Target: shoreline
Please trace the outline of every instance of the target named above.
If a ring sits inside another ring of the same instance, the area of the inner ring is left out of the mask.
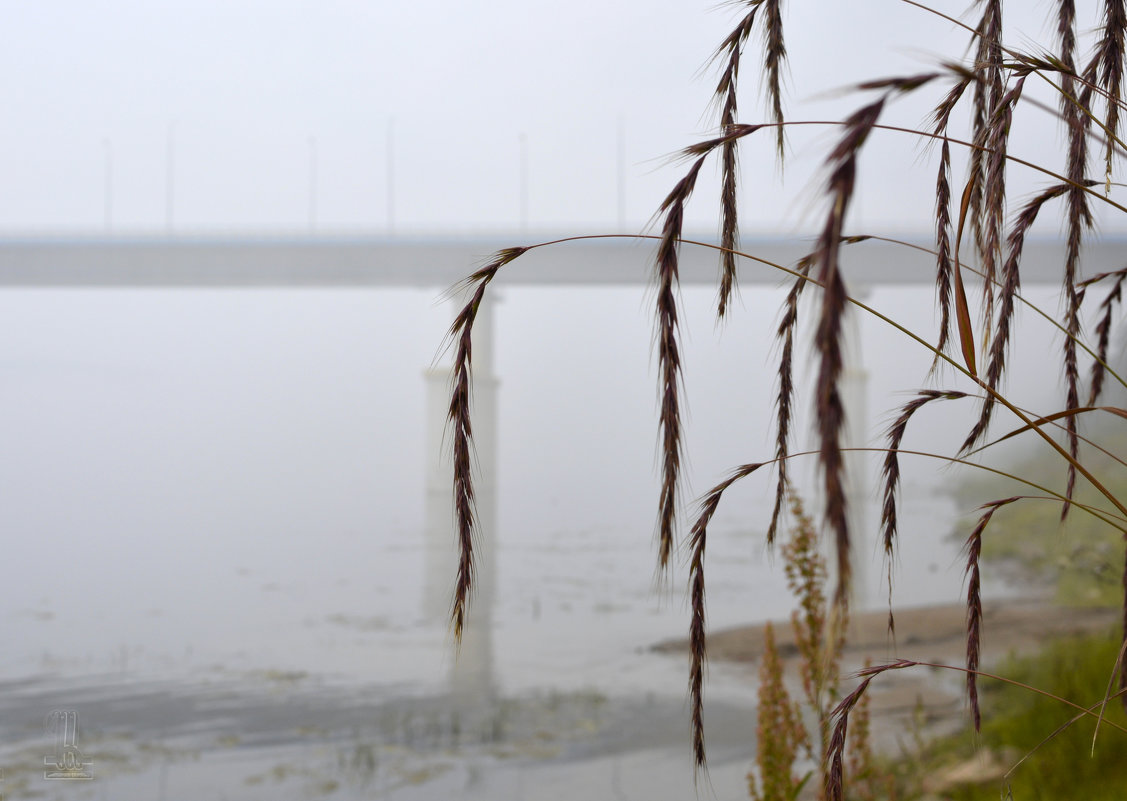
[[[895,610],[895,640],[889,636],[887,609],[852,614],[841,662],[843,694],[854,685],[852,674],[870,660],[875,664],[900,659],[960,667],[965,664],[966,612],[964,604],[947,604]],[[914,669],[888,671],[876,678],[869,687],[874,748],[888,755],[903,747],[904,736],[930,737],[953,733],[968,724],[967,707],[963,691],[964,675],[961,671],[922,666]],[[1062,607],[1039,598],[1014,598],[984,604],[980,667],[988,669],[1009,655],[1031,655],[1052,639],[1077,634],[1091,634],[1109,629],[1121,622],[1121,609],[1108,607]],[[766,622],[722,629],[708,634],[708,660],[714,664],[727,664],[750,671],[749,680],[757,682]],[[796,680],[799,661],[790,621],[771,621],[788,678]],[[687,654],[687,637],[659,642],[651,648],[658,653]]]

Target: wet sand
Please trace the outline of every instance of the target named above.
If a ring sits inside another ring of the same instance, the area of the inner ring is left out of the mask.
[[[156,801],[173,798],[258,799],[295,798],[341,799],[398,798],[532,799],[681,797],[693,790],[686,709],[679,697],[646,694],[608,696],[596,691],[542,691],[512,695],[489,692],[470,697],[421,693],[411,687],[332,685],[310,674],[267,671],[241,675],[220,673],[191,680],[139,680],[125,676],[59,677],[0,682],[0,791],[4,800],[48,797]],[[717,701],[708,708],[714,781],[721,789],[717,798],[740,798],[754,742],[755,716],[748,706]],[[89,763],[90,781],[46,781],[44,764],[57,750],[44,721],[53,709],[76,709],[78,726],[75,747]]]

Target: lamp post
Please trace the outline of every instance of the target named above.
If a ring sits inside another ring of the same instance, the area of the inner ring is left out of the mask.
[[[318,161],[317,142],[316,136],[308,136],[308,226],[309,234],[312,235],[316,232],[317,222]]]
[[[102,141],[104,157],[103,204],[103,216],[104,230],[108,235],[112,230],[113,161],[113,151],[112,144],[108,137],[104,137]]]
[[[175,120],[169,122],[167,131],[165,161],[166,180],[165,205],[165,223],[166,235],[171,236],[174,228],[174,189],[175,167]]]
[[[528,227],[529,188],[528,139],[527,134],[521,133],[519,137],[519,201],[520,205],[519,210],[520,230],[522,234],[526,234]]]
[[[394,168],[394,116],[388,119],[386,142],[386,199],[387,233],[389,237],[394,235],[395,227],[395,186],[394,181],[395,177]]]

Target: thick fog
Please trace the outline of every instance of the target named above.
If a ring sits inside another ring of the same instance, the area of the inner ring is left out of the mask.
[[[195,232],[209,230],[460,232],[492,229],[638,230],[680,174],[666,157],[713,130],[716,118],[707,110],[716,75],[706,64],[736,19],[733,9],[707,0],[688,2],[575,2],[568,6],[500,1],[410,3],[277,0],[169,0],[158,4],[112,0],[45,0],[35,3],[5,2],[0,94],[7,122],[0,131],[0,231]],[[844,91],[855,82],[932,70],[937,60],[962,55],[968,33],[940,17],[899,1],[821,6],[815,15],[791,8],[784,17],[788,119],[838,120],[862,102],[863,93]],[[744,147],[743,220],[749,230],[774,234],[816,227],[818,169],[835,133],[830,128],[792,129],[785,172],[776,167],[769,130]],[[903,134],[877,133],[865,158],[851,228],[879,225],[920,232],[934,202],[933,161],[920,158],[921,142]],[[1064,163],[1055,120],[1032,109],[1015,117],[1013,154]],[[1053,27],[1041,3],[1007,8],[1007,42],[1017,46],[1048,41]],[[745,59],[741,122],[760,122],[768,116],[754,80],[760,37],[753,35]],[[715,229],[715,172],[708,168],[686,218],[689,228]],[[894,102],[883,121],[915,127],[923,122],[939,91]],[[1097,23],[1097,3],[1078,3],[1078,28],[1086,36]],[[1015,170],[1010,197],[1018,198],[1045,178]],[[937,11],[958,17],[966,2],[935,3]],[[1048,88],[1030,83],[1025,92],[1056,103]]]
[[[101,681],[184,681],[233,681],[241,690],[343,684],[349,699],[444,698],[455,653],[439,608],[448,601],[453,534],[440,559],[427,544],[426,467],[434,457],[426,371],[449,364],[442,345],[455,308],[442,288],[0,288],[0,628],[0,681],[34,684],[24,702],[32,728],[76,686],[109,700]],[[92,251],[108,240],[167,239],[173,247],[203,237],[414,239],[491,235],[513,246],[565,233],[641,232],[685,167],[669,155],[713,131],[709,58],[734,18],[709,2],[465,2],[40,0],[1,3],[0,247],[4,240],[81,238]],[[683,714],[684,662],[651,654],[651,645],[687,631],[684,552],[664,581],[655,580],[658,441],[651,289],[636,286],[496,288],[493,363],[476,365],[478,379],[498,379],[495,561],[488,564],[487,633],[473,631],[462,660],[485,675],[476,694],[583,692],[665,699]],[[714,288],[682,288],[687,426],[685,508],[736,465],[772,457],[780,285],[743,286],[731,319],[716,323]],[[862,79],[923,71],[963,52],[966,31],[905,3],[820,4],[816,14],[788,12],[788,117],[838,120],[864,100],[840,89]],[[712,524],[709,617],[715,627],[788,616],[792,605],[779,565],[762,543],[774,493],[766,470],[729,494]],[[894,598],[907,605],[959,601],[962,573],[951,532],[968,523],[952,496],[956,474],[922,458],[905,460],[902,541]],[[744,236],[807,236],[820,226],[822,163],[838,132],[833,126],[792,130],[783,167],[766,136],[746,141],[740,192]],[[847,232],[930,236],[936,154],[913,137],[878,131],[866,148]],[[954,382],[950,373],[929,378],[930,353],[875,318],[856,317],[866,404],[852,410],[865,443],[874,444],[914,389]],[[1009,387],[1026,408],[1054,410],[1061,394],[1057,371],[1042,368],[1060,335],[1032,312],[1021,311]],[[934,342],[937,322],[932,288],[872,286],[867,302]],[[904,446],[948,454],[972,410],[951,403],[921,413]],[[1032,108],[1016,115],[1011,152],[1059,167],[1058,124]],[[856,487],[870,525],[857,543],[863,606],[883,603],[882,564],[871,535],[878,511],[875,481]],[[707,238],[717,230],[718,169],[706,167],[686,216],[686,230]],[[808,386],[815,369],[805,328],[797,359],[796,449],[811,445]],[[1037,3],[1008,19],[1013,43],[1043,40],[1048,30]],[[747,675],[717,670],[718,693],[739,712],[754,703]],[[927,117],[930,97],[892,103],[887,121],[914,127]],[[0,718],[0,757],[26,741],[23,718]],[[752,721],[734,741],[732,777],[742,793]],[[795,461],[795,477],[813,510],[819,505],[812,461]],[[121,798],[153,798],[154,766],[145,762],[134,791],[112,785]],[[1009,194],[1015,204],[1049,179],[1015,170]],[[526,797],[478,780],[476,756],[465,782],[487,797]],[[759,88],[748,82],[740,118],[765,119]],[[1025,292],[1052,314],[1059,306],[1051,286]],[[99,726],[129,704],[108,703],[83,718]],[[155,714],[145,737],[181,724]],[[1094,3],[1082,4],[1081,29],[1095,25]],[[1049,213],[1034,233],[1060,234]],[[1123,228],[1098,208],[1104,233]],[[220,724],[200,723],[210,748]],[[755,77],[756,40],[742,73]],[[936,5],[959,15],[964,0]]]

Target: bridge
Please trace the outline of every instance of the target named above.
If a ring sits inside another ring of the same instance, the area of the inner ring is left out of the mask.
[[[496,250],[555,238],[514,235],[408,238],[329,236],[271,236],[35,237],[0,239],[0,286],[53,287],[310,287],[386,286],[446,288],[458,281]],[[649,280],[655,240],[624,237],[609,237],[570,242],[532,251],[497,276],[499,285],[605,285],[642,284]],[[885,242],[872,240],[844,247],[842,261],[847,280],[853,285],[926,284],[934,282],[931,255]],[[1021,263],[1024,283],[1058,283],[1065,252],[1061,240],[1029,240]],[[778,264],[791,265],[809,251],[811,242],[800,238],[746,238],[741,246],[746,252]],[[686,245],[682,250],[681,281],[687,284],[708,284],[717,281],[717,251]],[[1086,245],[1085,268],[1088,275],[1121,267],[1127,239],[1106,239]],[[740,283],[780,285],[786,277],[766,265],[745,261],[741,265]],[[930,247],[930,237],[909,237],[923,247]],[[701,236],[701,241],[714,242],[714,236]]]
[[[521,235],[412,238],[325,236],[230,236],[78,237],[15,238],[0,240],[0,287],[53,288],[345,288],[416,287],[442,291],[462,279],[498,249],[543,240]],[[455,679],[471,696],[489,687],[493,651],[487,623],[492,595],[492,532],[495,527],[496,416],[498,388],[492,365],[492,313],[487,304],[475,327],[475,423],[479,473],[478,506],[482,524],[481,579],[472,622],[477,633],[468,637]],[[531,251],[498,273],[497,286],[582,286],[643,285],[651,279],[655,240],[609,237],[570,242]],[[428,418],[426,485],[427,586],[423,603],[434,617],[445,615],[452,566],[450,467],[441,446],[450,370],[442,367],[426,370]],[[930,285],[935,278],[932,255],[885,242],[871,240],[843,248],[843,270],[856,296],[876,285]],[[1059,284],[1065,248],[1059,240],[1029,240],[1021,267],[1025,284]],[[850,437],[856,442],[864,441],[867,416],[866,377],[855,348],[845,390],[852,423]],[[684,284],[708,285],[717,282],[717,251],[688,245],[682,248],[681,279]],[[748,238],[741,245],[745,251],[781,265],[792,265],[810,249],[810,241]],[[1123,267],[1126,240],[1107,239],[1087,245],[1084,266],[1086,276]],[[770,266],[746,260],[740,263],[740,285],[783,286],[788,278]],[[860,483],[853,489],[854,530],[865,530],[863,516],[869,501],[869,489]],[[914,239],[927,248],[928,236]]]

